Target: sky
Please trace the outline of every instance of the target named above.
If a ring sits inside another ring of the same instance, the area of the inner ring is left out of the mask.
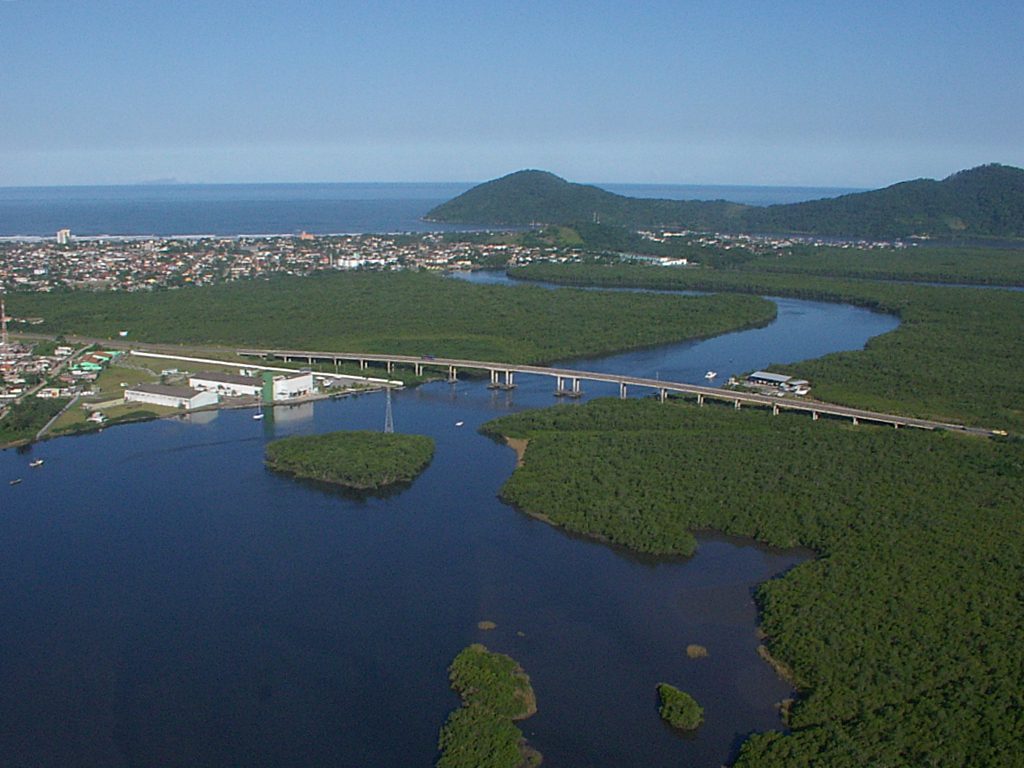
[[[524,168],[543,168],[575,181],[596,182],[878,187],[913,177],[939,178],[989,161],[1024,167],[1024,16],[1018,0],[790,2],[785,0],[632,2],[346,1],[297,2],[156,0],[0,0],[0,186],[139,183],[172,179],[187,183],[409,181],[480,181]]]

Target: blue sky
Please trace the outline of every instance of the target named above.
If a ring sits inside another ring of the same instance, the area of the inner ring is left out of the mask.
[[[577,181],[809,185],[875,187],[912,177],[938,177],[988,161],[1024,166],[1024,15],[1018,2],[728,2],[428,2],[200,2],[156,0],[0,0],[0,186],[139,182],[167,178],[188,182],[482,180],[527,167],[544,168]]]

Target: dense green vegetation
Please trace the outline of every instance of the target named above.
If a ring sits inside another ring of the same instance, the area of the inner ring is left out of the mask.
[[[757,596],[771,654],[792,669],[800,695],[790,714],[791,733],[758,734],[744,743],[738,765],[760,768],[824,765],[857,768],[869,765],[992,766],[1018,764],[1024,724],[1024,605],[1021,590],[1024,574],[1024,442],[862,426],[767,412],[638,400],[600,400],[578,408],[565,406],[506,417],[490,424],[489,431],[529,438],[524,467],[517,469],[502,492],[506,499],[555,523],[643,551],[692,552],[691,530],[711,529],[753,537],[774,545],[811,547],[820,555],[760,587]]]
[[[798,246],[775,255],[752,258],[743,263],[742,268],[760,272],[781,272],[811,275],[873,279],[967,283],[995,285],[1024,285],[1024,250],[988,248],[916,247],[900,249],[868,249]]]
[[[539,765],[540,754],[527,747],[522,734],[513,721],[528,718],[537,711],[535,697],[528,677],[519,665],[508,656],[488,651],[483,645],[473,644],[458,654],[449,669],[451,686],[462,698],[462,707],[452,712],[440,733],[438,768],[516,768]]]
[[[589,185],[573,184],[545,171],[522,171],[481,184],[427,213],[429,220],[501,225],[560,224],[593,220],[635,228],[659,225],[732,232],[786,232],[853,237],[894,238],[918,234],[945,236],[968,235],[1024,237],[1024,169],[992,164],[962,171],[940,181],[925,179],[904,182],[878,190],[801,203],[763,207],[746,206],[722,201],[685,201],[628,198]]]
[[[692,227],[711,229],[719,222],[739,215],[747,206],[721,201],[711,202],[640,199],[621,196],[593,186],[571,183],[551,173],[535,170],[525,170],[481,184],[430,211],[425,217],[429,220],[501,225],[563,224],[599,220],[603,223],[635,228],[660,224],[690,222]]]
[[[433,456],[434,442],[430,437],[419,435],[391,434],[362,431],[340,431],[326,434],[289,437],[269,443],[266,448],[266,464],[271,469],[304,478],[332,483],[359,490],[378,489],[392,484],[412,481],[429,463]]]
[[[686,730],[696,729],[703,720],[703,708],[687,693],[667,683],[659,683],[657,687],[660,702],[659,711],[662,718],[675,728]]]
[[[116,339],[119,329],[130,329],[131,337],[139,341],[398,353],[537,363],[600,354],[716,334],[772,320],[775,307],[754,297],[606,296],[584,291],[555,294],[538,288],[475,285],[431,274],[354,272],[242,282],[150,293],[71,293],[63,295],[23,294],[9,296],[8,307],[12,313],[44,317],[43,331]]]
[[[10,406],[6,414],[0,421],[0,446],[11,443],[33,439],[38,431],[52,418],[57,415],[67,403],[68,399],[45,399],[34,397],[28,397]]]
[[[632,265],[575,265],[537,264],[512,271],[513,276],[568,284],[737,291],[847,302],[898,315],[903,323],[896,331],[872,339],[863,351],[837,353],[797,364],[772,367],[813,381],[816,398],[886,412],[981,425],[999,429],[1024,430],[1024,378],[1020,364],[1024,357],[1024,293],[1008,291],[916,286],[730,270],[673,269]]]

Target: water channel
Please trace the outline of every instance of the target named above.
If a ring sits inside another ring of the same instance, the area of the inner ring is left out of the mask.
[[[477,434],[477,426],[503,413],[553,404],[551,379],[521,376],[514,392],[489,391],[483,381],[432,384],[397,393],[392,404],[397,431],[430,434],[438,445],[433,463],[409,489],[391,497],[362,499],[270,474],[262,465],[263,444],[277,437],[342,429],[381,429],[385,399],[377,394],[276,409],[261,423],[242,410],[148,422],[0,453],[0,764],[11,766],[431,766],[439,728],[457,700],[447,684],[446,666],[462,647],[477,640],[517,658],[532,677],[540,712],[520,725],[550,767],[720,765],[732,757],[747,732],[781,727],[775,705],[791,691],[757,655],[755,585],[805,560],[808,553],[771,550],[745,541],[705,535],[692,559],[642,558],[558,531],[499,502],[496,493],[515,466],[513,451]],[[843,305],[774,298],[780,313],[771,326],[570,365],[701,383],[706,370],[733,373],[862,346],[869,338],[895,328],[896,319]],[[665,680],[689,691],[705,708],[705,723],[693,736],[683,737],[664,726],[657,715],[655,685]],[[686,658],[687,643],[705,644],[711,656],[695,662]],[[618,394],[593,383],[586,396]],[[476,628],[483,619],[498,624],[491,632]],[[25,468],[36,457],[46,458],[43,468]]]

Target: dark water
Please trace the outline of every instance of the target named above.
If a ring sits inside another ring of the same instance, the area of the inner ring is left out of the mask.
[[[806,559],[806,553],[772,551],[744,542],[704,536],[692,560],[645,559],[559,532],[500,503],[495,495],[515,465],[512,451],[476,433],[478,425],[505,412],[553,403],[550,379],[522,376],[514,392],[489,392],[481,382],[436,383],[394,396],[397,431],[430,434],[438,444],[432,465],[401,495],[362,501],[271,474],[261,466],[264,442],[285,435],[382,426],[385,406],[380,394],[279,409],[261,423],[239,410],[126,426],[0,455],[0,766],[426,766],[433,763],[438,729],[457,701],[448,688],[445,667],[461,648],[475,640],[515,656],[532,676],[540,711],[521,726],[551,766],[717,766],[731,757],[745,733],[780,727],[774,704],[791,692],[756,655],[754,585]],[[577,364],[699,382],[708,367],[726,373],[855,346],[896,325],[893,319],[842,306],[782,300],[779,319],[769,328]],[[656,713],[655,684],[668,681],[692,693],[706,709],[706,723],[687,738],[664,727]],[[708,646],[710,658],[691,662],[683,651],[689,642]],[[475,628],[484,618],[499,624],[492,633]],[[35,456],[47,459],[42,469],[26,468]]]
[[[445,231],[467,227],[423,222],[422,217],[431,209],[470,188],[474,183],[383,183],[172,185],[47,187],[0,187],[0,236],[53,236],[58,229],[67,227],[77,236],[212,234],[216,235],[296,233],[303,230],[316,234]],[[683,199],[711,199],[724,196],[731,201],[762,205],[832,196],[848,190],[782,187],[705,187],[690,185],[602,185],[613,191],[632,196]]]
[[[471,184],[285,184],[0,188],[0,236],[53,236],[57,229],[67,227],[77,236],[212,234],[216,235],[296,233],[303,230],[316,234],[444,231],[460,227],[422,222],[425,212],[468,189]]]

